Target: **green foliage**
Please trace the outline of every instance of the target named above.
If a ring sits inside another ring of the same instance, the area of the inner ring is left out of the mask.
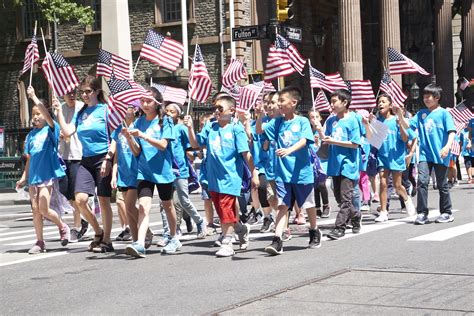
[[[37,5],[41,10],[45,18],[50,22],[55,22],[59,23],[73,20],[77,21],[80,25],[92,25],[94,22],[94,11],[91,7],[87,6],[83,6],[78,4],[73,1],[69,0],[36,0]],[[25,0],[14,0],[15,5],[22,5]]]

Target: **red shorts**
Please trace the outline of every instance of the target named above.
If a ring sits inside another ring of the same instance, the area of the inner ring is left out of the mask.
[[[211,197],[217,213],[220,219],[221,223],[226,224],[233,224],[237,222],[236,212],[235,207],[236,200],[236,196],[226,194],[210,191]]]

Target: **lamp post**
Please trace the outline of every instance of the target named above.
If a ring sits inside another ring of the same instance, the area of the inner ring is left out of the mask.
[[[420,89],[418,85],[414,82],[410,89],[410,93],[412,100],[412,110],[418,110],[417,105],[417,100],[419,99],[420,93]]]

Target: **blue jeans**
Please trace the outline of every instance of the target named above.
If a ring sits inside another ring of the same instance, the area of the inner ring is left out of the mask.
[[[441,164],[435,164],[431,162],[420,162],[418,166],[417,196],[417,213],[419,214],[423,213],[428,215],[428,187],[431,171],[434,169],[439,192],[439,207],[440,213],[452,214],[452,207],[447,178],[447,167]]]

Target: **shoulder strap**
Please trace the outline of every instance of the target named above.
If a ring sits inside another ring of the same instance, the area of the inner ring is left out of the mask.
[[[87,104],[84,103],[84,104],[80,110],[78,112],[76,118],[75,124],[76,130],[78,125],[78,120],[80,116],[81,116],[86,109],[87,108]]]

